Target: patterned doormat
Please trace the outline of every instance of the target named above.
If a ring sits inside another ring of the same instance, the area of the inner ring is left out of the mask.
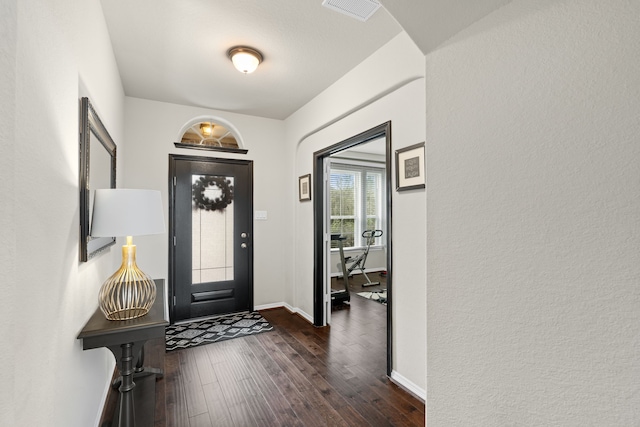
[[[357,293],[357,295],[380,303],[384,305],[387,305],[387,292],[385,289],[384,291],[380,291],[364,292]]]
[[[259,333],[272,330],[274,328],[257,312],[244,312],[221,316],[214,318],[175,325],[171,325],[166,328],[165,338],[167,351],[192,347]]]

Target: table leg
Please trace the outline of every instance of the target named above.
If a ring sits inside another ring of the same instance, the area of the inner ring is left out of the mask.
[[[147,366],[144,366],[145,350],[145,346],[141,345],[134,371],[133,377],[134,383],[136,378],[140,378],[145,377],[150,375],[154,375],[156,379],[163,379],[163,370],[159,368],[155,368]],[[112,385],[113,389],[118,389],[122,383],[122,377],[121,373],[118,377],[113,380]]]
[[[118,423],[119,427],[135,427],[135,414],[133,390],[135,384],[133,380],[134,366],[133,343],[121,344],[122,353],[121,360],[120,373],[122,376],[122,382],[119,388],[120,394],[120,408],[118,416]]]

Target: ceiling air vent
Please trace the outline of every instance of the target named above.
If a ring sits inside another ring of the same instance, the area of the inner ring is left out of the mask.
[[[344,14],[363,22],[368,20],[377,10],[381,5],[379,1],[375,0],[323,0],[322,5],[333,10]]]

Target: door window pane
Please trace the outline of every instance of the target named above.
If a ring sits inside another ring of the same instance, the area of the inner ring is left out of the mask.
[[[192,270],[192,284],[233,280],[234,276],[233,271],[234,260],[233,255],[234,240],[233,225],[233,177],[209,175],[192,175]]]

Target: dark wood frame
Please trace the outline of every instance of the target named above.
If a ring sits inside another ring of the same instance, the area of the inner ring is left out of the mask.
[[[299,201],[308,201],[312,200],[312,188],[311,186],[312,182],[311,178],[311,174],[305,174],[307,175],[300,176],[299,179],[298,187],[299,193]],[[302,183],[304,179],[308,179],[309,184],[308,189],[308,193],[307,197],[303,196],[301,188]]]
[[[402,168],[399,160],[400,154],[405,153],[411,151],[416,151],[421,158],[422,156],[423,166],[425,162],[425,142],[420,143],[416,144],[396,150],[395,155],[396,175],[395,173],[396,181],[396,191],[402,191],[409,190],[426,188],[425,182],[426,184],[425,174],[426,172],[424,166],[420,171],[421,176],[423,180],[423,183],[415,185],[401,186],[400,181],[400,172]]]
[[[386,223],[387,265],[387,376],[391,376],[392,362],[392,309],[393,305],[392,278],[392,184],[392,165],[391,158],[392,154],[391,120],[336,144],[315,152],[313,160],[313,173],[317,180],[313,183],[314,207],[314,326],[323,326],[324,310],[324,276],[325,272],[323,267],[324,251],[323,220],[324,222],[323,180],[316,177],[323,176],[323,167],[324,159],[336,153],[383,136],[386,136],[386,159],[385,163],[386,171],[387,213]]]
[[[92,190],[90,181],[89,183],[91,161],[90,144],[92,135],[101,143],[111,158],[110,179],[110,188],[116,188],[116,145],[92,106],[88,98],[83,96],[80,101],[80,133],[79,137],[80,151],[79,188],[80,208],[80,261],[85,262],[115,244],[115,237],[108,237],[90,238],[90,194]]]
[[[175,162],[179,160],[187,161],[208,162],[222,163],[244,165],[251,165],[250,176],[250,190],[251,212],[253,212],[253,160],[233,159],[184,155],[169,154],[169,172],[168,176],[169,196],[169,225],[168,242],[169,246],[168,257],[169,276],[168,291],[168,307],[170,322],[172,325],[175,321],[174,305],[175,291],[175,274],[173,262],[175,247],[173,243],[174,238],[175,210],[175,182],[174,177],[176,173],[176,167]],[[253,248],[253,244],[249,244],[247,249],[250,251],[249,258],[249,306],[252,311],[254,308],[254,296],[253,263],[254,259]],[[250,221],[248,232],[250,236],[254,236],[253,221]]]

